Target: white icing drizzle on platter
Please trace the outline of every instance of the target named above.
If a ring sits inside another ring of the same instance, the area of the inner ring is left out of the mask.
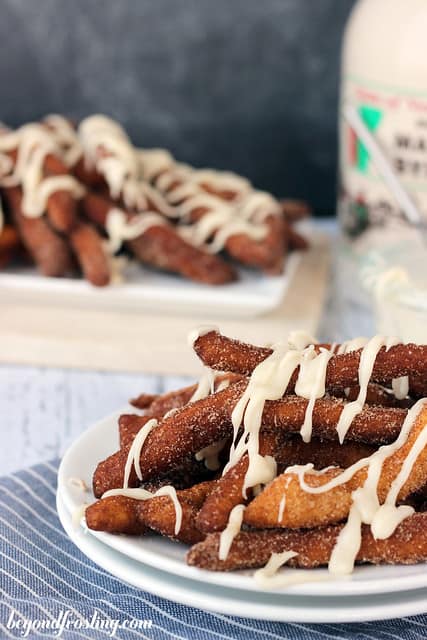
[[[118,208],[113,208],[108,211],[105,226],[108,236],[107,249],[109,253],[114,254],[121,249],[123,242],[138,238],[151,228],[157,226],[165,225],[166,221],[162,216],[154,212],[148,212],[134,215],[129,221],[125,212]]]
[[[67,191],[76,199],[81,198],[85,191],[82,185],[72,176],[67,174],[44,177],[44,164],[46,157],[50,154],[58,156],[66,163],[77,156],[76,147],[70,146],[70,142],[57,121],[56,128],[38,123],[32,123],[25,125],[14,131],[4,130],[0,136],[1,172],[0,185],[7,187],[21,184],[23,193],[22,211],[25,216],[32,218],[40,217],[44,214],[49,196],[58,191]],[[14,164],[7,154],[17,150],[16,162]]]
[[[187,165],[176,162],[168,151],[161,149],[139,149],[133,146],[124,129],[114,121],[102,115],[94,115],[80,122],[78,134],[87,162],[103,175],[113,198],[122,198],[126,207],[134,211],[148,211],[154,208],[167,218],[188,223],[193,212],[203,210],[203,215],[198,219],[177,228],[185,239],[196,246],[203,247],[213,253],[221,251],[230,237],[242,233],[256,241],[262,240],[268,232],[268,227],[265,223],[268,217],[282,214],[280,204],[270,194],[253,189],[248,181],[233,173],[205,169],[197,170]]]

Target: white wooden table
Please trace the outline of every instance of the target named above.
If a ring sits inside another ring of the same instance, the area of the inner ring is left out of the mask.
[[[158,392],[180,387],[187,382],[189,378],[165,377],[149,375],[112,373],[5,365],[0,367],[0,417],[1,431],[4,438],[0,451],[0,475],[61,455],[71,441],[92,423],[125,405],[128,399],[142,392]],[[341,291],[336,278],[332,277],[329,287],[328,298],[318,335],[321,340],[340,340],[361,335],[373,334],[372,318],[346,298],[347,291]]]

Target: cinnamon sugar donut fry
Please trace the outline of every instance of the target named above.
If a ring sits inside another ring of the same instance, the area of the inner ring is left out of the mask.
[[[198,530],[195,524],[197,513],[197,508],[190,503],[180,500],[181,508],[181,522],[179,531],[175,534],[175,526],[176,514],[174,504],[166,497],[161,497],[142,502],[138,506],[138,512],[140,520],[145,523],[152,530],[173,540],[179,541],[189,545],[194,544],[204,539],[204,534]],[[153,501],[158,501],[157,505]]]
[[[272,527],[300,528],[311,527],[338,522],[348,516],[352,502],[352,492],[364,486],[376,457],[381,461],[380,474],[375,487],[379,503],[383,504],[405,461],[410,458],[411,451],[422,436],[427,424],[427,405],[418,414],[404,443],[382,460],[381,449],[371,456],[354,464],[354,468],[347,469],[347,475],[339,468],[326,469],[320,473],[306,473],[303,479],[308,488],[301,484],[301,468],[294,472],[291,466],[286,472],[279,476],[258,496],[251,503],[245,511],[244,522],[257,528]],[[424,487],[427,476],[427,439],[425,445],[423,441],[416,453],[410,473],[401,485],[395,499],[401,501]],[[310,492],[310,487],[318,488],[324,486],[326,490],[318,492]],[[342,479],[341,483],[334,485],[333,479]],[[383,450],[393,448],[393,444]]]
[[[210,242],[209,246],[212,251],[226,250],[233,258],[248,266],[258,268],[272,274],[276,274],[282,272],[287,245],[286,225],[280,213],[280,208],[277,202],[268,194],[251,190],[246,182],[239,177],[227,174],[228,178],[234,186],[223,194],[213,185],[209,186],[209,181],[221,181],[223,175],[219,172],[207,171],[206,183],[199,183],[197,170],[181,170],[179,166],[176,170],[172,167],[156,175],[153,182],[156,188],[160,190],[166,201],[176,205],[178,218],[182,213],[184,218],[190,221],[189,225],[184,224],[180,227],[185,236],[197,244]],[[255,220],[260,213],[260,222]]]
[[[118,421],[119,433],[119,443],[120,449],[129,449],[135,437],[140,430],[148,421],[150,417],[145,415],[141,416],[133,414],[121,414]]]
[[[332,442],[324,441],[314,438],[308,443],[304,443],[299,437],[284,439],[282,434],[276,434],[260,433],[260,455],[273,455],[280,470],[292,465],[313,463],[315,469],[321,469],[333,465],[345,468],[364,457],[372,454],[374,450],[372,446],[351,442],[347,442],[342,445]],[[198,515],[197,525],[200,530],[206,533],[225,530],[232,508],[238,504],[245,504],[250,500],[244,500],[243,495],[244,481],[248,466],[248,457],[246,453],[237,464],[218,480],[215,488],[206,500]],[[274,447],[270,439],[274,438]]]
[[[150,500],[140,502],[138,506],[139,517],[140,521],[145,523],[149,528],[161,534],[188,544],[194,544],[204,539],[204,534],[197,528],[197,516],[198,510],[203,502],[212,490],[215,482],[204,482],[188,489],[176,492],[182,508],[182,519],[180,528],[178,533],[175,533],[176,510],[172,501],[167,496],[157,497]]]
[[[22,186],[24,198],[22,208],[24,214],[30,218],[39,217],[46,211],[52,227],[60,233],[69,233],[77,223],[78,217],[78,208],[77,201],[83,193],[83,188],[72,175],[67,165],[60,156],[61,150],[60,138],[54,130],[42,123],[30,123],[14,131],[3,129],[0,139],[0,150],[2,157],[10,158],[10,174],[1,178],[2,186]]]
[[[86,508],[86,523],[90,529],[112,533],[127,533],[133,535],[139,535],[146,532],[148,528],[167,536],[188,544],[193,544],[203,539],[203,535],[195,525],[197,511],[214,486],[214,482],[203,482],[185,490],[177,491],[177,496],[181,509],[181,525],[177,534],[175,528],[177,514],[174,502],[167,496],[155,496],[142,500],[122,495],[107,496]]]
[[[103,239],[92,225],[81,222],[77,222],[69,236],[71,246],[74,252],[85,279],[95,286],[102,287],[108,285],[111,278],[111,269],[109,259],[103,245]]]
[[[243,233],[237,233],[230,236],[225,244],[225,248],[231,256],[245,265],[260,269],[270,275],[277,275],[283,272],[284,265],[287,251],[289,237],[284,220],[279,216],[272,215],[265,219],[264,224],[267,230],[265,237],[261,240],[255,241]]]
[[[76,196],[69,191],[62,189],[58,189],[49,196],[47,200],[46,210],[50,222],[57,231],[66,234],[70,233],[78,223],[78,202]],[[45,177],[60,176],[71,176],[70,170],[60,158],[52,153],[45,156],[43,167]]]
[[[123,495],[116,495],[107,497],[87,507],[85,511],[86,523],[89,529],[111,533],[120,533],[132,535],[141,535],[147,532],[147,526],[139,520],[138,513],[139,502],[136,500]]]
[[[55,277],[64,276],[72,272],[74,264],[71,252],[65,240],[54,232],[44,218],[28,218],[22,214],[22,194],[19,187],[8,187],[2,189],[12,218],[18,230],[23,243],[42,274],[46,276]]]
[[[160,222],[148,226],[142,234],[132,240],[128,240],[126,244],[140,261],[161,269],[177,273],[200,283],[218,285],[233,281],[236,277],[233,268],[217,256],[211,255],[187,243],[177,232],[175,228]],[[111,201],[95,193],[87,193],[82,200],[84,212],[89,219],[105,229],[109,213],[116,206]],[[133,215],[122,211],[128,222],[132,223]]]
[[[159,398],[159,394],[150,394],[143,392],[136,397],[129,400],[129,404],[136,408],[140,410],[144,410],[149,409],[154,402]]]
[[[198,170],[177,162],[165,149],[138,149],[134,147],[123,128],[115,122],[104,116],[92,116],[82,121],[79,126],[79,136],[87,159],[103,176],[109,187],[111,197],[130,211],[154,211],[178,223],[178,231],[193,245],[217,253],[224,249],[233,257],[247,265],[276,273],[282,268],[286,246],[285,227],[280,204],[269,194],[255,190],[248,181],[235,174],[204,169]]]
[[[162,421],[147,437],[141,455],[141,465],[144,481],[178,466],[190,455],[194,455],[206,446],[232,435],[231,414],[247,383],[243,381],[231,385],[226,389],[211,396],[187,405]],[[368,443],[380,443],[392,441],[399,433],[407,412],[402,409],[371,407],[364,410],[356,416],[347,433],[347,440]],[[309,402],[303,398],[290,396],[278,401],[266,402],[262,418],[262,425],[265,430],[279,430],[286,434],[299,433]],[[313,435],[330,440],[337,440],[336,426],[345,405],[342,401],[324,398],[316,401],[313,412]],[[99,464],[94,474],[94,493],[98,497],[107,490],[121,486],[126,456],[121,451]],[[136,476],[131,474],[130,482],[136,482]]]
[[[139,409],[145,409],[148,416],[155,417],[162,417],[170,411],[180,408],[188,403],[199,388],[198,383],[190,386],[160,395],[142,394],[136,398],[130,401],[131,405]],[[219,388],[225,388],[231,384],[242,379],[238,374],[221,374],[215,376],[212,383],[215,391]]]
[[[209,534],[205,540],[192,547],[187,554],[187,564],[214,571],[228,571],[261,567],[265,565],[273,553],[280,553],[291,550],[297,554],[286,564],[299,568],[313,568],[327,565],[339,536],[343,529],[343,525],[332,525],[304,530],[270,530],[239,533],[234,539],[226,560],[219,560],[220,533]],[[427,513],[416,513],[403,521],[389,538],[382,540],[374,538],[368,526],[362,526],[361,543],[356,560],[358,564],[413,564],[427,561]]]
[[[210,331],[196,337],[193,343],[194,349],[203,364],[217,370],[225,370],[244,375],[250,375],[258,365],[273,353],[272,349],[257,347],[223,336],[217,331]],[[376,356],[372,374],[371,381],[382,384],[389,384],[393,379],[409,375],[415,375],[427,380],[427,345],[397,344],[387,349],[384,345]],[[358,385],[358,373],[362,348],[346,353],[333,355],[328,363],[326,373],[326,388],[344,388]],[[296,370],[286,392],[291,392],[294,388],[298,373]]]

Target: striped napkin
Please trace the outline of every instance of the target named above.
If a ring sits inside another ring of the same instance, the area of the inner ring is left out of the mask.
[[[427,637],[427,615],[381,622],[346,624],[295,624],[259,621],[206,612],[159,598],[131,587],[110,575],[87,559],[67,537],[57,517],[55,502],[58,460],[42,464],[0,479],[0,538],[2,599],[0,605],[0,638],[19,638],[60,637],[73,640],[83,638],[92,639],[114,637],[120,639],[144,638],[157,640],[186,639],[198,640],[217,639],[265,639],[320,640],[353,638],[416,639]]]

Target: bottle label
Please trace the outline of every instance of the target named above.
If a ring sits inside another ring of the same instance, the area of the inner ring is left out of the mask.
[[[346,75],[343,79],[341,100],[355,106],[369,129],[377,139],[390,161],[399,179],[415,201],[427,220],[427,91],[419,92],[374,83],[360,78]],[[381,243],[387,238],[392,239],[411,230],[404,214],[376,168],[368,151],[347,122],[341,117],[340,132],[340,167],[339,208],[342,224],[346,232],[360,244],[365,244],[368,235],[381,237]]]

